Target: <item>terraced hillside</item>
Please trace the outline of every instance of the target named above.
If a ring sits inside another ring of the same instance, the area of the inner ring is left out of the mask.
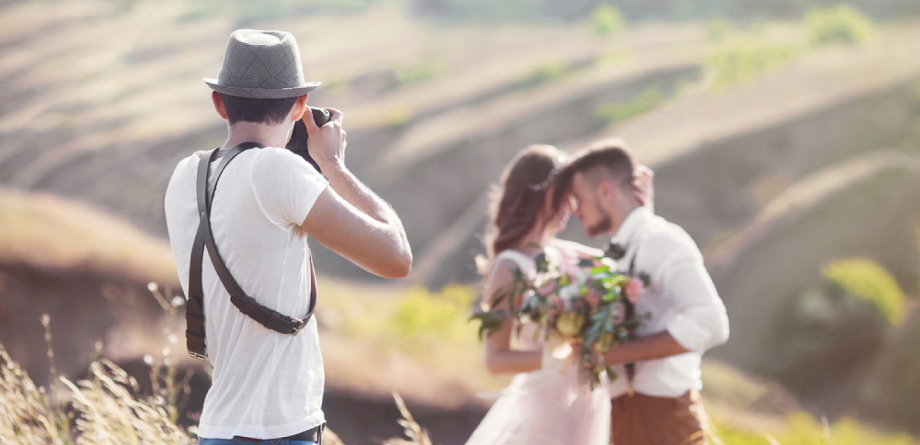
[[[818,412],[875,415],[888,424],[917,430],[918,401],[883,402],[919,384],[920,363],[905,352],[920,327],[915,305],[920,289],[919,201],[920,105],[920,30],[910,18],[877,26],[873,37],[859,45],[813,45],[802,21],[731,30],[698,23],[633,25],[623,34],[599,37],[585,23],[485,26],[416,21],[390,6],[326,15],[303,8],[257,14],[237,2],[228,7],[212,2],[0,1],[0,185],[49,192],[95,204],[122,216],[150,234],[165,237],[161,198],[174,163],[190,151],[221,145],[224,130],[199,79],[217,74],[227,35],[238,26],[290,29],[299,38],[308,76],[325,82],[310,103],[344,109],[352,168],[402,214],[417,258],[410,282],[436,288],[452,282],[475,283],[474,256],[479,253],[487,195],[503,166],[521,148],[533,142],[552,143],[571,151],[599,137],[622,136],[635,148],[639,160],[657,170],[658,212],[685,227],[703,249],[733,324],[732,341],[713,355],[788,384]],[[876,323],[870,309],[807,311],[809,295],[821,294],[830,308],[849,307],[832,295],[822,271],[828,263],[849,258],[870,258],[891,272],[907,296],[907,317],[897,328]],[[720,84],[720,54],[742,59],[750,54],[732,48],[736,41],[769,55],[755,71],[732,83]],[[320,274],[366,282],[368,275],[318,247]],[[856,321],[863,348],[839,362],[814,357],[835,357],[847,338],[832,328]],[[840,379],[816,384],[827,369],[837,370]],[[566,236],[586,242],[579,227],[573,224]],[[859,388],[840,397],[838,387]]]

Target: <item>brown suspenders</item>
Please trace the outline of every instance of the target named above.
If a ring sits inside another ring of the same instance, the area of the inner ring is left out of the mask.
[[[210,216],[210,209],[220,176],[223,170],[236,155],[248,149],[257,147],[262,148],[259,144],[247,142],[234,147],[226,154],[215,172],[215,182],[213,190],[209,192],[207,183],[209,165],[216,157],[217,149],[201,157],[198,167],[197,182],[197,198],[200,221],[192,249],[189,273],[189,295],[186,311],[187,326],[186,331],[187,348],[192,357],[203,360],[206,356],[205,323],[203,305],[202,271],[203,251],[207,249],[218,276],[231,297],[231,302],[242,312],[267,328],[283,334],[296,335],[311,318],[317,302],[315,274],[311,255],[310,263],[311,283],[311,292],[308,314],[300,319],[284,315],[262,305],[245,293],[230,272],[220,256],[211,231]]]

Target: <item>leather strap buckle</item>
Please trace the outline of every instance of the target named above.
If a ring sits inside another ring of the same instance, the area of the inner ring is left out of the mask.
[[[193,358],[203,361],[206,359],[206,356],[198,353],[196,352],[189,351],[189,355]]]
[[[300,330],[306,325],[306,321],[302,320],[303,319],[293,318],[292,316],[292,320],[295,324],[294,328],[293,326],[293,331],[288,335],[295,336],[300,332]]]

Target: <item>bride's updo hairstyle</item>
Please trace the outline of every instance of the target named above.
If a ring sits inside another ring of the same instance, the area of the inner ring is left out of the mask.
[[[489,212],[490,217],[484,240],[488,258],[480,262],[480,269],[486,268],[497,254],[507,249],[517,247],[540,224],[544,224],[553,218],[561,209],[547,206],[547,197],[551,191],[554,176],[563,163],[565,155],[555,147],[547,145],[531,145],[520,152],[503,172],[500,184],[492,190]]]

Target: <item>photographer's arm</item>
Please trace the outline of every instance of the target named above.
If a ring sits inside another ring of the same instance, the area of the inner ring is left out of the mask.
[[[412,255],[399,219],[385,222],[372,218],[339,196],[332,187],[328,187],[319,196],[302,224],[303,229],[321,244],[355,263],[369,272],[385,278],[398,278],[406,276],[411,269]]]
[[[317,127],[308,113],[305,117],[311,152],[331,185],[319,197],[302,224],[303,229],[320,243],[372,273],[389,278],[405,277],[411,269],[412,254],[402,223],[394,210],[383,200],[357,179],[346,167],[344,162],[345,132],[341,126],[342,114],[333,109],[332,120],[322,127]]]

